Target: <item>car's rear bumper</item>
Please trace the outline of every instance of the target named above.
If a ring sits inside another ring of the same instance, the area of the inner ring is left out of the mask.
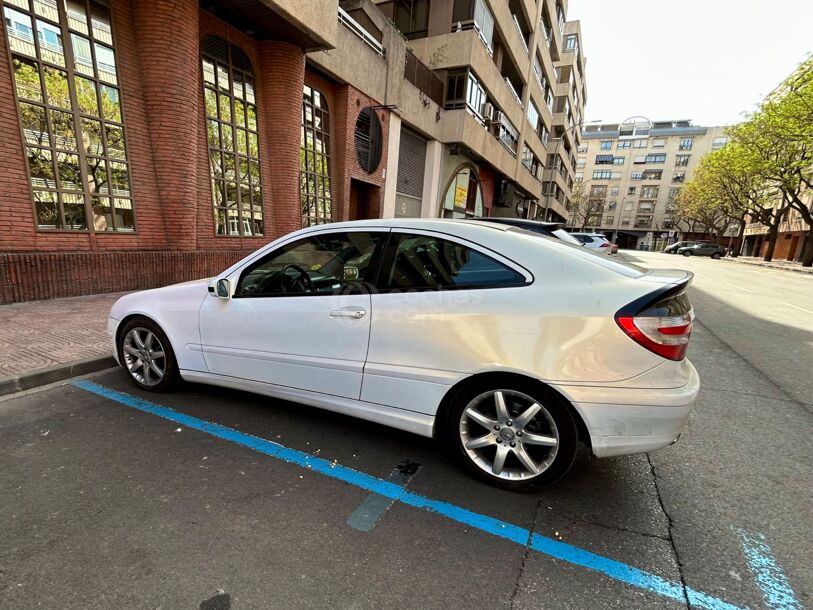
[[[699,392],[699,377],[692,364],[685,362],[688,379],[687,384],[673,388],[634,388],[579,386],[558,387],[569,399],[583,420],[589,434],[592,451],[596,457],[610,457],[652,451],[672,444],[679,437],[694,406]]]

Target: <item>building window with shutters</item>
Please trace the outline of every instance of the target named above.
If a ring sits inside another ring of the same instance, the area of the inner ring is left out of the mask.
[[[355,124],[354,138],[357,161],[362,170],[369,174],[374,173],[380,164],[382,153],[382,126],[377,114],[371,107],[365,107],[360,111]]]
[[[202,41],[202,57],[204,96],[216,235],[244,236],[263,235],[263,199],[260,170],[257,109],[255,95],[255,79],[250,61],[241,49],[216,36],[209,36]]]
[[[305,84],[303,91],[302,118],[300,138],[300,198],[303,227],[327,223],[332,221],[332,203],[330,177],[330,132],[329,109],[325,97],[317,90]]]
[[[396,217],[421,217],[427,146],[426,140],[420,136],[402,127],[401,127],[398,161],[398,170],[396,184],[396,204],[394,213]]]
[[[11,56],[15,89],[33,199],[35,222],[39,230],[133,232],[135,227],[123,114],[110,9],[100,3],[81,0],[7,0],[3,12]]]

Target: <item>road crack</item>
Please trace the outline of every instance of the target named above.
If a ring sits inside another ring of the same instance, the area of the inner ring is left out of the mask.
[[[687,591],[687,587],[684,576],[683,569],[683,564],[674,540],[673,533],[673,520],[666,508],[661,492],[659,484],[659,476],[649,453],[646,453],[647,459],[650,466],[652,476],[657,498],[662,511],[667,520],[667,524],[668,540],[670,544],[678,570],[681,587],[687,610],[690,608],[690,604]]]
[[[523,556],[510,598],[509,603],[509,608],[513,610],[515,606],[515,601],[518,594],[525,568],[530,552],[530,547],[538,516],[541,509],[542,501],[541,498],[537,503],[529,530],[528,538],[524,547]]]
[[[729,343],[712,330],[709,326],[695,319],[694,324],[700,327],[731,352],[738,358],[761,376],[782,395],[787,399],[777,398],[772,398],[775,400],[790,402],[799,406],[808,413],[813,413],[813,405],[801,401],[792,395],[778,384],[776,381],[754,363],[738,351]]]

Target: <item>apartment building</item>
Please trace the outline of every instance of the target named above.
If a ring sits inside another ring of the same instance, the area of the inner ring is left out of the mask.
[[[0,33],[0,148],[5,162],[0,172],[0,303],[144,288],[216,274],[269,240],[304,226],[342,220],[399,216],[462,217],[496,215],[563,218],[575,176],[585,90],[579,23],[567,21],[564,0],[309,0],[238,0],[137,2],[133,0],[0,0],[5,26]]]
[[[723,127],[694,126],[690,120],[651,121],[637,116],[621,123],[586,126],[583,135],[584,142],[578,150],[576,179],[585,194],[588,205],[578,212],[574,209],[568,221],[570,226],[602,232],[623,248],[652,248],[657,244],[674,241],[681,235],[689,235],[690,227],[677,225],[670,204],[683,184],[691,178],[694,169],[704,155],[725,145],[727,141]]]
[[[413,113],[401,112],[402,130],[429,140],[429,148],[437,144],[441,164],[426,168],[426,176],[437,176],[438,192],[424,190],[424,215],[445,217],[490,216],[547,217],[564,221],[575,174],[575,150],[580,141],[580,128],[586,96],[585,67],[579,23],[566,21],[566,4],[560,0],[382,0],[376,4],[407,38],[407,51],[446,83],[443,104],[431,129],[420,130],[411,124]],[[396,207],[396,216],[411,208],[402,195]]]

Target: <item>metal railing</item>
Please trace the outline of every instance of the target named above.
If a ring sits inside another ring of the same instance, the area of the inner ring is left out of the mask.
[[[521,109],[523,106],[521,99],[515,88],[508,77],[504,77],[504,80],[512,96],[520,107]]]
[[[452,24],[451,31],[452,33],[469,30],[473,29],[477,33],[489,56],[493,57],[493,45],[488,41],[483,33],[482,28],[472,19],[453,22]]]
[[[338,20],[365,43],[368,46],[379,55],[385,57],[385,49],[382,44],[377,40],[360,24],[354,19],[343,9],[339,6],[338,11]]]
[[[442,107],[444,103],[444,83],[431,69],[420,61],[411,50],[407,49],[405,57],[404,77],[437,104]]]

